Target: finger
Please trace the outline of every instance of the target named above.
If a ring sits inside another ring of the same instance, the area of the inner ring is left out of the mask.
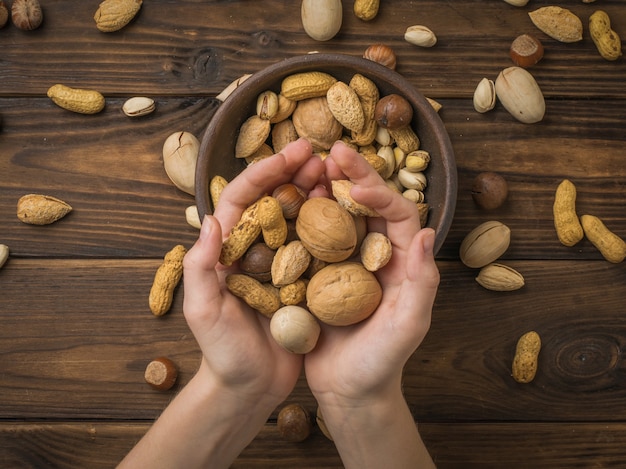
[[[183,260],[183,280],[185,293],[183,303],[183,311],[188,322],[196,324],[203,322],[212,311],[219,311],[221,303],[221,293],[218,275],[215,269],[218,262],[222,243],[222,236],[220,224],[216,218],[206,215],[203,221],[199,237],[193,247],[188,251]]]
[[[382,179],[365,159],[361,157],[358,153],[341,142],[337,142],[331,150],[331,157],[334,163],[355,185],[351,190],[350,194],[356,201],[377,211],[386,222],[386,234],[394,244],[404,247],[408,246],[416,232],[420,229],[418,209],[416,205],[407,199],[389,189]],[[332,171],[336,172],[331,163],[327,165],[327,172]]]
[[[312,157],[311,144],[303,138],[289,144],[279,153],[259,161],[247,167],[225,187],[220,196],[220,201],[215,210],[214,215],[219,219],[222,226],[225,231],[229,230],[239,219],[242,213],[250,204],[282,183],[290,181],[295,173]]]
[[[407,255],[407,277],[399,292],[398,305],[393,319],[398,329],[409,333],[403,338],[408,342],[407,347],[411,353],[417,348],[425,336],[430,326],[433,307],[440,279],[440,274],[435,262],[433,251],[435,239],[435,232],[428,227],[419,231],[414,237],[410,245]]]

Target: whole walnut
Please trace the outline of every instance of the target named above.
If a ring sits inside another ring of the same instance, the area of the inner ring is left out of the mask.
[[[346,260],[354,252],[357,242],[357,234],[354,219],[347,210],[342,207],[334,200],[323,197],[316,197],[307,200],[301,207],[296,223],[296,232],[301,242],[313,257],[328,262],[338,262]]]
[[[315,151],[329,150],[334,143],[341,138],[343,131],[343,126],[338,122],[330,111],[326,97],[322,97],[306,99],[298,102],[297,106],[292,115],[292,121],[299,137],[307,138]]]
[[[382,289],[375,275],[367,270],[360,262],[342,262],[328,265],[318,272],[311,278],[307,286],[306,297],[308,310],[321,321],[327,324],[337,326],[345,326],[355,324],[369,317],[377,308],[382,298]]]

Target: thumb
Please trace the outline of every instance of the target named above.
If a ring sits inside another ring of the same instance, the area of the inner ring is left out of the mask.
[[[215,268],[219,260],[222,243],[222,230],[219,222],[215,217],[206,215],[203,221],[199,237],[194,245],[187,253],[183,261],[184,273],[184,311],[188,320],[195,318],[205,312],[213,309],[209,305],[221,301],[221,297],[219,279]]]

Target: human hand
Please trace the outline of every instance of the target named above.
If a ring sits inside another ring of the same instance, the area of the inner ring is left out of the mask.
[[[301,371],[302,357],[285,351],[272,338],[269,329],[269,320],[248,307],[245,303],[228,292],[224,284],[224,278],[230,270],[218,263],[222,241],[240,217],[244,209],[266,192],[271,192],[276,186],[290,181],[307,191],[314,187],[325,170],[320,158],[312,157],[311,145],[303,139],[286,146],[281,153],[253,164],[229,183],[223,191],[213,216],[206,217],[198,240],[184,258],[184,311],[186,319],[200,346],[203,356],[200,372],[220,384],[230,392],[238,393],[240,398],[257,406],[264,403],[271,412],[291,392]]]
[[[355,183],[351,195],[357,201],[376,210],[382,217],[369,219],[369,230],[385,233],[392,242],[393,254],[390,262],[375,274],[381,285],[383,294],[379,307],[368,319],[352,326],[342,327],[322,326],[322,332],[316,348],[305,357],[305,371],[309,386],[320,404],[342,400],[348,405],[370,399],[375,400],[380,396],[395,394],[399,390],[403,366],[424,338],[430,326],[431,312],[439,281],[439,273],[433,257],[434,233],[433,229],[420,229],[418,211],[416,205],[390,190],[370,165],[354,151],[342,143],[337,143],[331,150],[331,155],[324,161],[327,167],[326,176],[328,180],[348,178]]]

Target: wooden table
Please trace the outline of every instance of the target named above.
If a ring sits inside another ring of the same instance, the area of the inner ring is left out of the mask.
[[[9,25],[0,31],[0,113],[4,119],[0,136],[0,243],[10,246],[11,257],[0,272],[0,465],[5,468],[112,468],[131,448],[176,393],[191,377],[199,362],[199,349],[182,316],[183,287],[178,288],[170,314],[158,319],[149,312],[147,300],[153,276],[165,252],[180,242],[190,248],[197,235],[183,214],[194,198],[176,189],[164,173],[161,151],[166,136],[183,129],[200,137],[219,104],[214,97],[234,79],[285,58],[315,50],[360,56],[375,41],[392,46],[398,57],[398,70],[424,94],[443,104],[440,115],[449,132],[457,158],[459,187],[456,214],[446,242],[437,257],[442,280],[429,335],[406,367],[405,393],[438,467],[613,467],[626,465],[626,365],[622,359],[626,340],[626,264],[607,263],[587,239],[569,249],[558,242],[553,225],[552,204],[556,185],[566,177],[578,186],[578,211],[599,216],[617,234],[626,238],[626,65],[623,58],[611,63],[600,57],[588,34],[587,17],[599,7],[610,13],[615,30],[626,37],[626,8],[622,0],[601,0],[596,3],[532,0],[526,7],[514,7],[501,0],[410,1],[386,0],[374,22],[364,23],[352,14],[352,2],[345,1],[342,32],[329,42],[316,42],[303,33],[297,1],[146,1],[133,23],[111,35],[99,32],[92,18],[99,2],[42,0],[45,18],[41,28],[27,33]],[[543,122],[529,126],[515,121],[499,104],[493,112],[479,115],[472,107],[472,94],[481,77],[493,78],[510,63],[508,45],[521,33],[536,33],[546,48],[545,58],[531,69],[546,97],[547,113]],[[469,230],[486,220],[499,220],[512,228],[511,246],[500,260],[523,274],[527,285],[515,292],[488,292],[474,281],[477,272],[459,262],[458,247]],[[273,417],[233,466],[238,467],[341,467],[334,445],[317,430],[304,444],[282,442]],[[568,7],[586,24],[583,42],[561,44],[535,29],[526,13],[550,3]],[[46,227],[22,224],[16,217],[16,201],[26,193],[42,193],[65,199],[75,210],[64,219]],[[46,90],[54,83],[99,90],[106,96],[106,110],[89,117],[61,110],[46,97]],[[510,373],[516,339],[533,329],[544,339],[537,376],[531,384],[516,384]],[[500,172],[509,182],[510,194],[506,205],[489,213],[476,207],[470,195],[473,177],[485,170]],[[182,369],[178,386],[168,393],[153,392],[142,379],[147,362],[159,355],[170,356]],[[155,98],[158,110],[146,118],[128,119],[120,108],[128,97],[144,95]],[[402,39],[406,28],[417,23],[429,26],[440,39],[432,49],[417,48]],[[303,378],[288,400],[315,410],[315,403]]]

